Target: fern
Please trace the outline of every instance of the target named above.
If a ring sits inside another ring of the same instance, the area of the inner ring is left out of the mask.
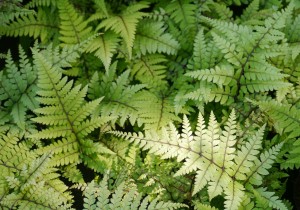
[[[46,42],[57,35],[58,34],[57,17],[49,10],[42,10],[44,11],[39,11],[36,13],[22,13],[17,17],[15,21],[6,23],[5,26],[1,27],[0,31],[0,35],[13,36],[29,36],[35,38],[40,38],[42,42]]]
[[[41,154],[47,151],[53,151],[54,155],[53,158],[56,165],[66,165],[72,163],[76,163],[77,164],[82,161],[91,167],[95,170],[102,170],[104,164],[98,155],[98,153],[102,150],[105,154],[107,151],[101,144],[93,142],[93,140],[88,138],[88,134],[105,123],[108,119],[103,119],[97,116],[93,116],[92,114],[99,104],[102,98],[86,103],[84,99],[87,92],[87,87],[81,89],[80,85],[72,88],[74,82],[70,81],[67,81],[67,77],[62,77],[61,70],[57,67],[53,66],[39,51],[33,51],[36,66],[38,67],[38,85],[39,89],[38,93],[40,97],[37,99],[45,106],[35,110],[35,112],[42,115],[32,119],[36,122],[50,126],[30,136],[31,138],[38,139],[53,139],[62,138],[47,146],[40,149]]]
[[[0,82],[0,99],[3,106],[1,111],[4,111],[10,114],[10,118],[4,118],[1,124],[5,123],[9,121],[16,124],[20,129],[24,130],[27,127],[26,122],[28,119],[28,111],[32,111],[38,107],[38,103],[35,99],[36,93],[36,77],[35,70],[26,55],[23,49],[19,47],[20,60],[19,67],[13,60],[10,52],[9,51],[6,57],[6,65],[4,71],[1,71],[0,74],[1,81]]]
[[[288,137],[291,138],[297,137],[300,135],[300,131],[296,128],[299,128],[300,124],[299,118],[300,114],[298,109],[289,105],[280,104],[280,103],[273,101],[269,101],[267,102],[253,102],[258,105],[259,105],[260,109],[268,115],[268,116],[273,122],[274,127],[276,128],[278,133],[282,134],[284,133],[289,134]]]
[[[121,36],[125,42],[128,53],[129,58],[131,58],[132,54],[132,49],[135,37],[136,29],[139,20],[146,16],[146,13],[140,12],[139,10],[143,9],[148,7],[147,3],[143,2],[141,2],[127,7],[121,14],[117,14],[109,16],[108,18],[102,21],[98,27],[98,29],[103,28],[106,30],[110,29]]]
[[[174,0],[176,1],[172,1],[166,8],[166,12],[170,14],[170,17],[174,20],[176,24],[179,24],[179,27],[182,29],[186,29],[186,25],[187,26],[193,25],[195,21],[195,17],[194,15],[196,8],[197,7],[193,4],[192,4],[190,0]]]
[[[72,197],[69,192],[66,192],[67,188],[58,178],[59,176],[56,172],[56,168],[50,167],[51,157],[50,153],[38,157],[36,152],[31,150],[25,143],[20,141],[16,135],[9,133],[6,135],[1,134],[0,143],[1,150],[0,157],[0,167],[1,171],[0,180],[1,189],[0,194],[0,205],[2,208],[19,209],[57,209],[55,208],[65,209],[69,208]]]
[[[99,58],[100,58],[104,65],[106,71],[108,71],[111,64],[112,58],[114,54],[115,53],[116,53],[119,42],[120,41],[117,35],[109,31],[106,32],[106,33],[100,36],[95,38],[91,43],[87,50],[87,52],[94,52],[95,56],[96,56]]]
[[[89,98],[94,99],[104,96],[105,97],[100,108],[100,113],[104,116],[112,116],[116,120],[120,117],[120,124],[123,125],[128,118],[132,125],[136,122],[139,116],[137,110],[142,107],[137,107],[135,103],[137,97],[137,93],[146,85],[129,85],[127,81],[129,75],[129,71],[126,71],[115,80],[116,63],[111,66],[110,71],[105,75],[101,76],[96,72],[92,78],[91,85],[89,91]]]
[[[165,30],[166,30],[164,26],[163,22],[156,22],[148,20],[144,20],[139,23],[136,35],[136,37],[134,45],[135,50],[138,55],[144,55],[147,53],[158,53],[175,54],[179,48],[179,44],[176,40],[170,33],[166,33]]]
[[[127,139],[140,145],[141,148],[149,150],[149,152],[159,155],[163,158],[171,158],[176,157],[178,161],[184,161],[183,166],[176,172],[175,176],[182,175],[196,171],[196,176],[193,193],[194,195],[201,190],[204,186],[208,185],[208,192],[211,200],[214,196],[225,194],[225,209],[238,209],[245,194],[244,182],[253,177],[259,179],[266,174],[265,171],[274,160],[282,145],[278,145],[272,148],[268,153],[264,154],[259,158],[257,156],[260,152],[264,128],[259,129],[240,149],[236,149],[235,145],[237,141],[235,115],[233,110],[223,130],[221,130],[213,114],[210,115],[208,127],[205,126],[203,117],[199,115],[196,131],[194,135],[191,130],[190,125],[186,117],[184,118],[182,134],[179,134],[173,124],[167,129],[163,129],[160,134],[149,131],[144,134],[140,133],[137,134],[133,133],[112,132],[116,135]],[[250,169],[257,170],[254,172]],[[259,167],[253,168],[258,165]]]
[[[143,84],[146,84],[148,88],[159,88],[164,87],[167,85],[166,78],[166,67],[163,63],[167,60],[164,56],[157,54],[152,54],[154,55],[142,56],[139,58],[134,59],[133,64],[131,71],[131,74],[138,80]]]
[[[121,183],[112,193],[108,188],[108,179],[106,175],[98,186],[94,181],[88,184],[84,191],[85,197],[84,209],[126,209],[130,210],[141,209],[139,210],[146,209],[176,209],[180,208],[187,207],[186,205],[177,203],[157,201],[159,199],[155,199],[149,202],[149,197],[143,198],[141,194],[139,194],[136,188],[133,184],[127,183]],[[130,186],[129,189],[125,186]]]
[[[73,44],[77,44],[81,42],[87,38],[91,35],[91,27],[87,26],[88,22],[87,21],[83,21],[83,17],[78,14],[73,7],[68,1],[69,0],[63,0],[58,2],[59,15],[61,20],[60,28],[60,32],[61,36],[59,39],[63,42],[61,46]]]

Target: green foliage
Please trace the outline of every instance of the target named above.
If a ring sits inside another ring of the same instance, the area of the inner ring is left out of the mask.
[[[193,196],[200,191],[207,185],[209,197],[211,199],[223,193],[225,194],[225,209],[238,209],[243,197],[246,196],[245,192],[245,188],[241,183],[248,183],[252,185],[262,185],[262,176],[269,174],[266,169],[269,169],[274,161],[282,145],[277,145],[262,153],[258,157],[261,147],[263,135],[263,128],[259,129],[253,136],[246,137],[241,147],[237,151],[235,147],[238,140],[236,134],[236,118],[234,110],[230,115],[228,121],[224,126],[224,130],[220,130],[220,126],[216,121],[215,117],[212,113],[207,128],[202,115],[199,115],[195,134],[193,135],[189,122],[185,116],[183,123],[182,134],[179,134],[174,125],[170,125],[170,127],[162,130],[161,134],[146,132],[145,135],[141,133],[136,134],[115,132],[114,133],[140,145],[142,149],[147,149],[151,153],[162,156],[162,158],[177,158],[177,161],[184,161],[183,166],[175,173],[175,177],[196,171],[196,177],[193,192]]]
[[[118,209],[252,209],[292,209],[298,206],[291,200],[284,200],[289,170],[300,167],[300,124],[299,119],[300,99],[300,3],[295,0],[205,0],[153,0],[137,1],[131,0],[113,1],[95,0],[91,1],[47,0],[12,1],[2,0],[0,4],[0,148],[0,206],[4,209]],[[72,195],[77,189],[83,189],[83,196]],[[84,202],[84,207],[75,205]]]
[[[147,210],[162,209],[176,209],[186,207],[186,205],[169,202],[158,201],[158,199],[155,199],[149,202],[149,197],[143,198],[141,194],[139,194],[134,183],[127,183],[123,182],[115,189],[114,189],[113,193],[108,189],[107,176],[103,178],[100,184],[95,184],[97,183],[92,182],[87,185],[84,191],[85,196],[84,200],[85,202],[84,209],[124,209],[133,210],[137,209],[144,210],[149,209]]]
[[[27,57],[23,49],[19,46],[19,52],[20,56],[19,65],[14,62],[10,52],[6,56],[6,62],[5,69],[0,72],[0,99],[2,103],[1,113],[2,115],[0,125],[9,124],[13,123],[17,125],[19,129],[24,130],[30,125],[25,122],[29,119],[28,111],[32,111],[38,107],[38,103],[35,99],[37,89],[36,84],[37,77],[34,69],[31,63]]]
[[[72,201],[72,197],[68,191],[67,193],[67,186],[59,179],[59,175],[56,168],[50,166],[51,158],[51,153],[46,153],[40,156],[33,150],[30,147],[26,142],[21,142],[17,134],[8,132],[7,134],[1,133],[0,142],[1,151],[0,156],[0,167],[1,171],[0,180],[1,189],[0,194],[1,198],[0,203],[1,208],[8,209],[57,209],[55,208],[64,209],[70,208],[70,202]]]

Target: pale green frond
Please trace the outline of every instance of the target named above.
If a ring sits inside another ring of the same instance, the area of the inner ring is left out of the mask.
[[[146,86],[142,84],[132,85],[128,85],[129,71],[125,72],[115,79],[116,75],[115,69],[117,64],[114,63],[109,71],[103,76],[96,73],[93,75],[89,90],[88,97],[91,99],[96,99],[104,96],[104,98],[99,109],[98,109],[103,116],[110,116],[115,117],[114,121],[119,120],[122,126],[128,118],[131,124],[135,124],[139,116],[138,108],[139,108],[136,104],[136,100],[138,99],[137,94]]]
[[[42,10],[37,13],[25,13],[21,15],[16,20],[11,22],[12,23],[8,23],[0,28],[0,33],[1,35],[12,36],[16,37],[19,36],[29,36],[35,38],[35,39],[40,38],[42,42],[45,42],[49,40],[58,34],[58,30],[59,30],[57,17],[55,15],[51,14],[51,12],[46,10],[42,12]]]
[[[151,55],[142,56],[133,60],[133,65],[131,71],[131,75],[132,75],[138,80],[147,85],[148,88],[155,87],[161,87],[166,86],[167,83],[166,78],[166,65],[164,64],[167,60],[166,59],[163,55],[155,54]]]
[[[199,116],[196,131],[192,132],[190,124],[185,116],[183,120],[183,127],[180,135],[175,127],[172,123],[168,128],[164,128],[159,132],[152,130],[141,133],[134,133],[112,132],[116,135],[124,138],[139,145],[142,149],[165,158],[170,158],[177,157],[177,161],[183,162],[182,166],[173,176],[178,176],[191,173],[195,171],[196,173],[193,191],[193,195],[204,189],[207,185],[207,191],[210,199],[220,195],[225,194],[225,209],[238,209],[243,201],[247,191],[240,181],[246,180],[252,177],[252,169],[256,167],[258,175],[266,175],[265,170],[269,169],[279,150],[281,145],[275,147],[268,151],[261,153],[259,160],[258,158],[262,146],[262,142],[264,127],[260,128],[254,135],[250,136],[246,143],[237,149],[236,147],[237,137],[235,113],[233,110],[222,130],[213,113],[210,116],[208,125],[206,127],[202,115]]]
[[[254,160],[255,164],[254,165],[251,169],[251,173],[249,175],[249,182],[254,185],[261,185],[262,183],[262,176],[265,176],[269,174],[268,169],[270,169],[276,158],[283,144],[282,143],[277,145],[262,153],[261,152],[260,159],[256,159]]]
[[[88,21],[84,21],[83,16],[82,16],[76,12],[73,6],[67,1],[69,0],[61,0],[58,2],[59,16],[61,21],[60,24],[60,31],[59,31],[61,35],[59,38],[62,43],[61,45],[63,46],[75,44],[79,44],[80,43],[91,35],[91,27],[88,27],[87,22]]]
[[[157,198],[150,201],[148,196],[142,199],[142,195],[138,191],[136,185],[127,181],[128,182],[123,182],[119,185],[112,191],[108,189],[108,179],[107,174],[100,183],[101,184],[97,184],[93,181],[89,183],[83,192],[85,196],[84,203],[84,209],[102,209],[113,210],[117,209],[128,210],[140,210],[169,209],[173,209],[186,208],[187,206],[183,204],[178,203],[168,202],[159,201]]]
[[[149,6],[145,3],[140,2],[127,7],[121,14],[117,14],[109,16],[108,18],[102,21],[98,27],[98,29],[101,28],[105,28],[105,30],[111,29],[112,30],[121,36],[126,44],[126,46],[128,53],[128,57],[131,58],[132,54],[132,49],[135,38],[136,30],[138,22],[145,16],[146,16],[146,13],[138,11],[140,10],[148,7]]]
[[[256,157],[259,153],[259,151],[261,148],[262,141],[264,129],[264,127],[262,127],[256,132],[254,136],[253,136],[242,146],[240,150],[237,151],[237,155],[234,160],[235,164],[231,167],[231,170],[230,175],[234,177],[239,180],[245,180],[247,179],[247,175],[250,171],[252,166],[254,166],[255,162],[258,158]]]
[[[273,121],[274,126],[277,130],[277,132],[281,134],[285,133],[289,134],[289,138],[293,138],[299,136],[300,134],[299,128],[300,124],[300,111],[296,107],[286,104],[282,104],[272,100],[272,101],[259,102],[255,102],[253,103],[259,105],[260,109],[267,114],[269,118]]]
[[[268,192],[266,188],[259,188],[255,190],[253,190],[253,192],[256,197],[259,203],[260,202],[264,202],[268,204],[268,208],[269,207],[273,209],[284,210],[288,210],[288,209],[284,203],[281,200],[280,201],[278,196],[274,195],[276,193],[272,192]]]
[[[108,31],[98,37],[97,37],[91,42],[89,48],[88,46],[87,52],[94,52],[94,55],[101,59],[101,60],[103,63],[106,71],[108,71],[111,64],[112,56],[113,58],[114,53],[116,53],[119,42],[120,41],[116,34],[113,33]]]
[[[207,82],[211,82],[221,86],[229,85],[233,79],[234,71],[234,70],[229,64],[228,66],[224,65],[225,66],[215,66],[215,68],[210,69],[206,69],[188,72],[186,75],[187,76],[201,80],[206,80]]]
[[[253,0],[243,12],[243,14],[241,16],[241,22],[246,22],[252,18],[254,17],[257,12],[259,8],[259,5],[260,1],[258,0]]]
[[[204,204],[199,202],[196,202],[195,205],[195,209],[200,210],[218,210],[218,209],[209,205]]]
[[[233,13],[226,5],[218,3],[214,3],[216,4],[213,4],[213,6],[215,10],[218,15],[220,20],[228,20],[230,21],[233,15]]]

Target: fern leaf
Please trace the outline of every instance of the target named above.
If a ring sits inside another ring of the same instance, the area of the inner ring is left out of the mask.
[[[266,188],[260,188],[255,190],[254,189],[254,194],[258,199],[259,197],[260,202],[264,202],[268,203],[268,207],[270,207],[274,209],[282,210],[286,210],[288,209],[284,203],[280,200],[277,198],[279,198],[278,196],[274,196],[275,193],[274,192],[270,192],[266,191]]]
[[[299,118],[300,116],[299,110],[295,107],[293,107],[290,105],[281,104],[275,101],[269,101],[263,102],[255,102],[253,103],[259,105],[260,109],[267,114],[270,119],[274,122],[274,126],[279,134],[287,133],[289,134],[289,138],[293,138],[299,136],[300,134],[299,128],[300,124]]]
[[[40,38],[42,42],[45,42],[57,34],[59,29],[57,25],[57,17],[53,16],[50,12],[46,11],[40,11],[36,14],[37,13],[27,13],[23,14],[14,21],[0,28],[0,34],[8,36],[15,36],[13,37],[22,36],[29,36],[35,38]]]
[[[259,0],[253,0],[243,12],[243,14],[241,16],[241,22],[245,22],[252,18],[257,12],[259,8]]]
[[[190,0],[175,0],[177,1],[172,1],[166,8],[166,12],[169,13],[171,18],[178,24],[181,29],[185,29],[186,26],[193,25],[195,22],[195,15],[196,5],[192,4]]]
[[[233,13],[226,5],[218,3],[214,3],[216,4],[213,4],[215,10],[218,15],[220,20],[231,20],[231,19],[233,15]]]
[[[209,82],[212,82],[220,86],[228,85],[232,80],[233,82],[234,70],[231,66],[225,66],[225,65],[220,67],[218,66],[212,69],[201,70],[190,72],[189,72],[185,75],[192,77],[192,78],[196,78],[200,80],[205,80]]]
[[[237,141],[235,113],[232,112],[223,130],[220,127],[213,114],[210,115],[208,126],[205,126],[204,118],[200,115],[197,122],[196,132],[192,133],[188,120],[184,116],[182,134],[179,134],[174,125],[171,124],[168,128],[163,128],[160,133],[152,130],[141,133],[133,133],[111,132],[116,135],[124,138],[136,143],[144,150],[149,150],[149,153],[159,155],[163,158],[168,158],[177,157],[177,161],[184,161],[182,167],[174,174],[177,176],[187,174],[196,171],[195,184],[194,183],[193,195],[207,186],[209,197],[211,200],[214,196],[225,194],[225,209],[238,209],[244,199],[246,190],[241,182],[246,180],[254,174],[251,170],[255,168],[255,173],[261,175],[265,175],[265,170],[269,169],[275,156],[278,152],[281,146],[279,145],[267,152],[261,154],[260,161],[258,158],[261,148],[264,127],[260,128],[256,133],[247,140],[244,145],[237,149],[235,148]],[[258,164],[257,168],[254,167],[257,162]]]
[[[60,32],[61,36],[58,38],[63,42],[62,46],[74,44],[77,44],[81,42],[91,35],[91,27],[87,27],[87,21],[84,21],[82,16],[77,13],[73,7],[68,1],[69,0],[63,0],[58,2],[59,16],[61,20],[60,28]]]
[[[0,86],[0,99],[3,103],[3,109],[10,113],[13,121],[21,129],[25,129],[26,125],[27,116],[26,111],[33,110],[38,107],[39,103],[35,100],[36,90],[36,76],[35,71],[33,67],[22,48],[19,46],[20,62],[18,67],[13,61],[10,53],[7,54],[6,59],[6,66],[5,70],[0,73],[0,79],[1,77]]]
[[[220,60],[219,56],[220,56],[219,50],[212,41],[207,39],[204,34],[203,30],[199,30],[199,31],[195,37],[194,41],[193,52],[193,59],[189,61],[188,68],[192,70],[206,69],[211,68]]]
[[[161,202],[163,201],[158,202],[158,199],[155,199],[150,202],[149,197],[145,197],[142,201],[142,196],[138,192],[135,185],[128,183],[122,182],[112,193],[108,188],[108,179],[107,174],[100,183],[98,186],[94,181],[88,184],[84,192],[85,195],[84,204],[85,209],[106,209],[111,210],[115,209],[134,210],[141,209],[139,210],[146,209],[175,209],[187,207],[186,205],[178,203],[166,202]],[[129,184],[129,188],[128,190],[125,184]]]
[[[55,171],[57,170],[50,166],[51,158],[50,159],[51,154],[47,153],[39,157],[36,152],[30,149],[25,143],[20,141],[15,135],[9,133],[5,135],[0,136],[0,147],[2,152],[0,154],[0,168],[1,172],[0,179],[1,191],[0,189],[1,199],[1,206],[4,208],[12,208],[51,209],[55,208],[66,209],[70,206],[71,196],[63,182],[58,179],[59,175]]]
[[[136,35],[135,43],[134,44],[134,48],[138,55],[140,55],[138,54],[144,55],[148,53],[152,54],[153,53],[163,53],[170,54],[174,55],[178,50],[179,48],[179,44],[176,40],[170,33],[166,33],[165,30],[166,30],[164,26],[163,22],[156,22],[148,20],[144,21],[142,21],[139,23]]]
[[[88,90],[85,86],[82,90],[80,85],[73,87],[73,81],[67,81],[67,77],[62,78],[62,74],[58,67],[55,67],[45,59],[42,53],[40,53],[34,50],[33,52],[36,66],[38,66],[38,86],[40,89],[37,93],[41,96],[37,99],[46,106],[36,109],[35,112],[43,115],[32,119],[34,121],[47,125],[47,128],[31,135],[32,138],[41,139],[53,139],[63,137],[62,141],[48,145],[47,147],[41,148],[40,152],[47,151],[47,150],[54,151],[54,158],[57,165],[63,165],[71,163],[79,163],[80,159],[92,168],[96,169],[100,169],[103,163],[96,154],[98,154],[98,146],[93,142],[87,138],[88,134],[92,132],[96,128],[100,127],[106,120],[96,116],[91,116],[99,104],[102,99],[97,99],[93,101],[86,103],[84,99]],[[92,162],[90,160],[90,156],[95,156]],[[97,160],[100,163],[97,165]]]
[[[103,116],[110,116],[115,117],[115,120],[119,119],[122,126],[128,118],[132,125],[135,123],[139,116],[137,111],[139,107],[136,106],[135,102],[138,92],[146,86],[144,85],[129,85],[128,83],[129,71],[127,71],[122,74],[114,81],[116,66],[115,62],[111,67],[110,71],[104,76],[99,78],[99,73],[95,73],[92,79],[89,91],[89,98],[94,99],[105,96],[101,106],[100,107],[100,111]],[[99,79],[102,78],[103,82]]]
[[[135,37],[136,29],[139,20],[146,16],[146,13],[140,12],[138,11],[140,10],[148,7],[149,6],[145,3],[137,3],[135,4],[127,7],[121,14],[113,15],[102,21],[98,27],[98,29],[103,28],[105,28],[105,30],[111,29],[112,30],[118,34],[124,39],[128,53],[129,58],[131,58],[132,54],[132,49]]]
[[[98,37],[93,40],[88,48],[87,52],[94,52],[94,55],[101,59],[101,60],[103,63],[106,71],[108,71],[111,64],[112,57],[116,51],[119,43],[119,40],[116,34],[113,33],[109,31]]]
[[[162,87],[166,86],[166,66],[164,65],[165,61],[167,61],[165,57],[161,55],[157,54],[153,54],[155,55],[141,56],[141,57],[134,60],[134,63],[132,67],[131,73],[137,80],[141,81],[142,84],[146,84],[149,88],[156,87]]]
[[[264,176],[268,175],[268,171],[267,170],[271,168],[271,166],[274,162],[276,158],[276,157],[280,150],[282,146],[282,142],[281,144],[276,145],[263,153],[260,156],[260,160],[256,159],[255,162],[255,163],[251,170],[254,173],[251,175],[249,175],[250,179],[249,180],[250,183],[254,185],[261,185],[262,183],[262,177],[260,176]]]

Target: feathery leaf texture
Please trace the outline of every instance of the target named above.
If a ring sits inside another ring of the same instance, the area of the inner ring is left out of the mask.
[[[45,42],[57,34],[59,29],[57,25],[57,17],[54,15],[49,11],[45,10],[42,10],[37,13],[29,12],[23,13],[18,17],[14,21],[6,23],[5,25],[0,28],[0,33],[1,35],[12,36],[16,37],[19,36],[29,36],[35,38],[40,38],[42,42]]]
[[[136,29],[139,21],[145,16],[146,16],[146,13],[138,11],[140,10],[148,7],[148,4],[145,2],[141,2],[133,5],[129,6],[124,10],[123,10],[121,14],[115,14],[107,17],[107,19],[103,20],[98,27],[98,29],[105,28],[105,30],[111,29],[122,37],[126,45],[126,46],[128,53],[130,59],[132,55],[132,49],[135,38]]]
[[[33,51],[35,65],[38,67],[38,85],[39,89],[37,93],[40,97],[37,98],[40,103],[45,106],[34,110],[39,116],[32,119],[33,121],[48,126],[44,129],[31,135],[31,138],[38,139],[59,139],[53,143],[45,147],[41,148],[40,152],[43,153],[47,151],[50,151],[54,153],[53,159],[56,165],[64,165],[72,163],[78,163],[82,161],[95,170],[102,170],[103,164],[97,153],[101,153],[102,147],[100,144],[96,143],[89,139],[88,134],[105,123],[109,119],[103,119],[97,116],[94,116],[93,113],[102,99],[100,98],[87,103],[84,99],[87,93],[88,87],[83,88],[79,85],[73,87],[73,81],[68,81],[68,77],[62,77],[61,69],[57,66],[53,66],[44,56],[40,51]],[[103,150],[104,154],[107,151]]]
[[[148,54],[157,53],[176,54],[176,53],[179,48],[179,44],[176,40],[170,33],[166,33],[165,30],[166,30],[163,22],[157,22],[149,20],[142,20],[139,24],[137,30],[136,36],[134,44],[134,48],[137,54],[146,55],[144,54],[150,53]]]
[[[260,154],[264,127],[260,128],[254,135],[249,137],[247,142],[238,149],[236,147],[237,140],[236,120],[235,112],[232,111],[225,125],[223,131],[212,113],[207,127],[201,114],[199,115],[196,130],[193,135],[187,116],[183,118],[183,126],[181,135],[172,124],[167,128],[163,128],[161,132],[147,131],[144,133],[134,133],[112,132],[113,134],[127,139],[132,142],[137,143],[142,149],[147,150],[151,153],[159,155],[163,158],[172,158],[176,157],[178,161],[183,161],[183,166],[176,172],[175,176],[187,174],[196,171],[196,175],[193,193],[194,195],[206,186],[210,199],[218,195],[225,194],[225,209],[238,209],[244,197],[246,190],[243,185],[246,182],[260,184],[253,180],[261,180],[264,175],[268,174],[267,170],[274,161],[282,145],[277,145],[268,151]]]
[[[19,46],[19,52],[20,58],[18,67],[13,60],[10,52],[9,51],[6,57],[6,65],[4,71],[0,71],[0,101],[3,105],[2,111],[7,111],[5,112],[10,113],[11,123],[15,123],[20,129],[24,130],[26,126],[26,122],[28,119],[26,112],[29,110],[33,111],[35,109],[39,107],[38,103],[35,99],[37,89],[36,84],[37,77],[34,69],[23,49]],[[1,124],[5,123],[7,120],[4,118],[0,120]]]
[[[87,26],[88,22],[83,20],[83,16],[79,15],[68,1],[69,0],[60,0],[58,2],[59,16],[61,21],[60,26],[60,33],[62,35],[58,38],[62,41],[62,46],[73,44],[77,44],[81,42],[90,36],[91,36],[91,27]]]
[[[0,136],[0,146],[1,150],[0,155],[0,168],[1,172],[0,179],[0,197],[1,195],[0,205],[2,208],[19,209],[56,209],[54,208],[65,209],[70,208],[72,197],[67,190],[67,186],[57,178],[60,176],[56,173],[56,169],[50,166],[51,158],[51,153],[46,153],[39,157],[36,152],[32,150],[14,134],[8,133]]]
[[[122,182],[112,193],[108,188],[108,176],[106,175],[100,183],[101,184],[96,184],[94,181],[88,184],[83,193],[85,196],[84,201],[85,201],[84,205],[84,209],[103,209],[112,210],[116,209],[129,210],[135,210],[139,209],[139,210],[172,209],[177,209],[187,207],[186,205],[178,203],[168,202],[159,201],[157,198],[151,201],[148,196],[144,198],[142,196],[137,190],[136,186],[132,183],[128,183]]]

